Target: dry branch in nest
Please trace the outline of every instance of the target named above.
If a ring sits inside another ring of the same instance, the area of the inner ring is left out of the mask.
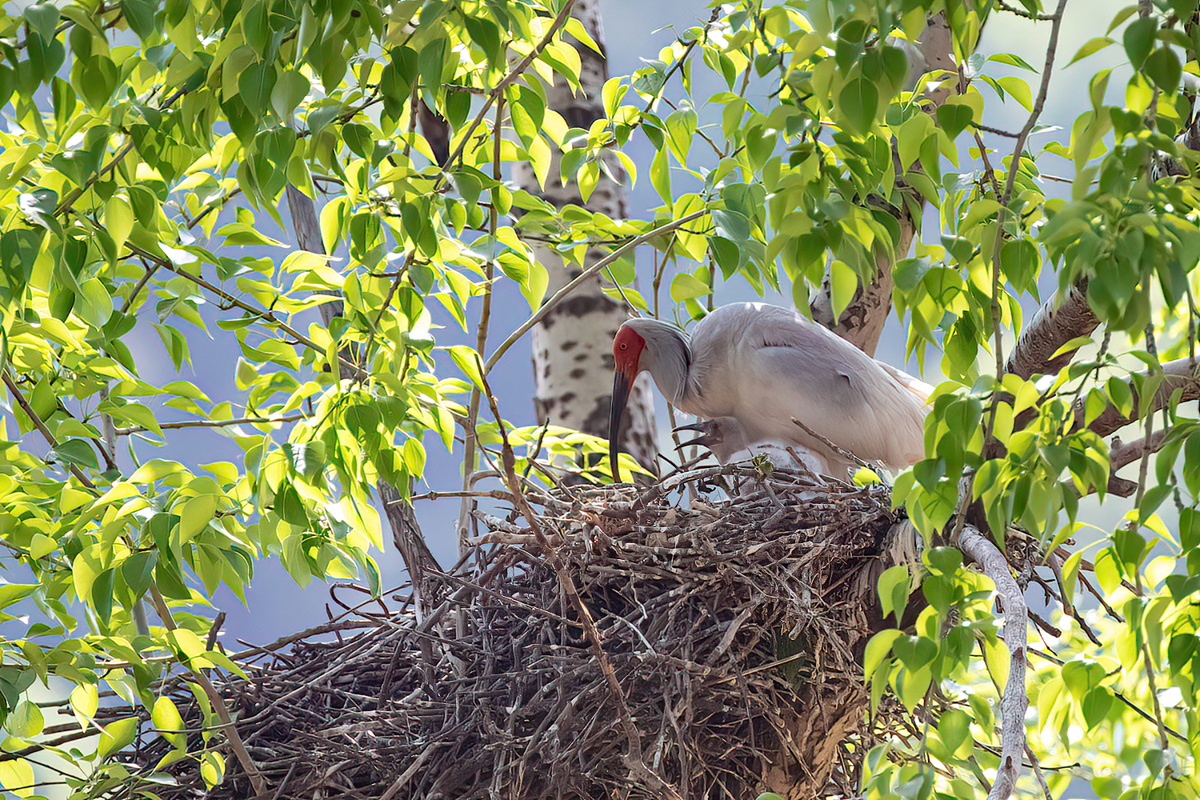
[[[269,783],[271,798],[560,798],[633,797],[744,798],[768,789],[796,797],[856,793],[859,759],[870,742],[860,655],[868,638],[882,627],[875,585],[882,569],[918,555],[911,525],[897,523],[886,488],[817,484],[805,476],[728,467],[696,470],[643,491],[626,486],[529,496],[540,508],[539,524],[564,562],[603,639],[603,659],[594,654],[547,559],[515,512],[507,519],[478,515],[484,527],[470,566],[434,579],[441,603],[419,624],[412,615],[360,611],[317,635],[288,639],[286,646],[260,648],[243,663],[249,679],[231,678],[220,685],[247,748]],[[166,800],[204,793],[193,761],[170,766],[180,785],[155,789]],[[253,796],[245,776],[231,759],[225,782],[208,795],[219,798]],[[150,769],[168,752],[168,743],[148,735],[133,754],[140,767]],[[185,685],[170,690],[191,730],[203,721]],[[677,498],[690,483],[702,498],[683,508]],[[601,670],[606,664],[616,674],[620,698]],[[714,499],[715,488],[727,488],[733,500]]]

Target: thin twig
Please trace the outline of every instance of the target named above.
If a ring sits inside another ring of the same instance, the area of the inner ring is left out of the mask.
[[[1003,192],[997,212],[996,231],[991,259],[992,270],[991,293],[991,317],[996,374],[991,406],[985,431],[985,448],[994,435],[995,424],[999,406],[999,388],[1001,379],[1005,373],[1002,336],[1002,314],[1000,301],[1002,290],[1000,275],[1001,270],[1000,257],[1004,238],[1004,227],[1009,210],[1008,204],[1011,199],[1027,138],[1038,122],[1046,101],[1064,13],[1068,0],[1060,0],[1052,19],[1052,24],[1039,91],[1027,121],[1017,135]]]
[[[217,428],[233,426],[244,424],[284,424],[303,420],[307,418],[306,414],[298,413],[276,417],[245,417],[226,420],[197,420],[163,423],[158,427],[162,430],[197,428]],[[123,427],[115,430],[117,436],[125,436],[137,433],[150,431],[152,429],[142,426]]]
[[[708,214],[708,210],[704,209],[689,214],[653,229],[626,242],[611,253],[593,264],[547,299],[527,320],[505,339],[497,349],[487,360],[485,367],[485,374],[490,372],[505,353],[510,348],[573,291],[604,268],[635,248],[663,234],[668,233],[690,222]]]
[[[498,426],[502,444],[502,465],[505,477],[518,509],[529,525],[555,573],[562,588],[579,614],[580,622],[618,708],[620,724],[627,740],[626,762],[630,770],[652,784],[652,787],[673,800],[682,800],[677,790],[645,764],[642,758],[641,737],[634,720],[623,689],[604,647],[592,613],[583,601],[567,566],[543,530],[538,517],[530,507],[515,473],[515,457],[493,393],[484,377],[483,386],[489,406]]]
[[[476,339],[476,353],[483,355],[487,343],[493,298],[495,258],[497,246],[496,238],[499,217],[497,209],[493,203],[489,213],[489,236],[493,257],[488,259],[484,266],[484,291]],[[464,434],[463,491],[467,492],[472,486],[472,478],[476,464],[477,433],[476,428],[481,398],[479,386],[472,386],[466,419],[463,425]],[[497,104],[493,133],[494,142],[493,161],[493,179],[499,184],[501,177],[501,161],[502,125],[505,102],[503,96]],[[458,552],[460,556],[467,552],[468,520],[475,505],[474,498],[464,494],[460,507],[460,514],[457,528]]]

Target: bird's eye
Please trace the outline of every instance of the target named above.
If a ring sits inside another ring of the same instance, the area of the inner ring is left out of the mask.
[[[622,343],[621,342],[620,347],[622,350],[626,350],[628,346],[627,343]]]

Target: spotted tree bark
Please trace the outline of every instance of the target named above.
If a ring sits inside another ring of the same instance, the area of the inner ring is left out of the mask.
[[[545,317],[533,330],[532,344],[535,385],[534,403],[539,421],[562,425],[607,439],[613,374],[612,340],[619,325],[629,317],[623,305],[604,294],[600,277],[586,282]],[[521,187],[560,208],[574,203],[618,220],[627,216],[625,187],[603,176],[585,204],[575,182],[564,185],[558,180],[560,153],[554,152],[544,191],[539,185],[530,166],[520,162],[514,169],[514,178]],[[574,95],[565,83],[557,83],[547,91],[548,106],[559,113],[571,127],[586,129],[604,114],[600,92],[608,76],[605,58],[581,44],[577,48],[581,60],[580,91]],[[618,433],[621,449],[652,469],[657,454],[652,394],[645,375],[633,386],[623,429]],[[551,274],[548,296],[581,273],[580,267],[564,266],[562,259],[548,247],[538,247],[535,255]],[[577,0],[571,10],[603,51],[604,41],[598,0]],[[607,253],[595,248],[588,250],[585,261],[588,266]],[[624,178],[618,162],[609,163],[614,175]]]

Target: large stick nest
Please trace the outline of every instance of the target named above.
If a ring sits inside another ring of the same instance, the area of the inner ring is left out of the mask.
[[[436,577],[433,610],[419,621],[411,611],[381,613],[377,602],[309,636],[260,649],[243,663],[249,680],[231,677],[220,685],[251,755],[268,780],[270,797],[527,798],[665,797],[744,798],[762,790],[806,786],[804,793],[854,793],[856,749],[840,744],[866,715],[860,658],[865,640],[880,627],[875,582],[896,521],[884,486],[817,485],[812,478],[777,471],[764,478],[744,467],[694,471],[652,488],[577,488],[529,499],[541,509],[540,522],[594,617],[629,711],[626,715],[579,623],[578,614],[522,518],[477,515],[483,527],[473,559],[454,574]],[[204,793],[194,761],[172,765],[180,785],[156,793],[169,799]],[[255,793],[227,747],[228,776],[210,797],[247,797]],[[191,728],[203,724],[193,696],[179,684],[173,694]],[[155,765],[169,746],[152,736],[135,755],[142,765]]]

